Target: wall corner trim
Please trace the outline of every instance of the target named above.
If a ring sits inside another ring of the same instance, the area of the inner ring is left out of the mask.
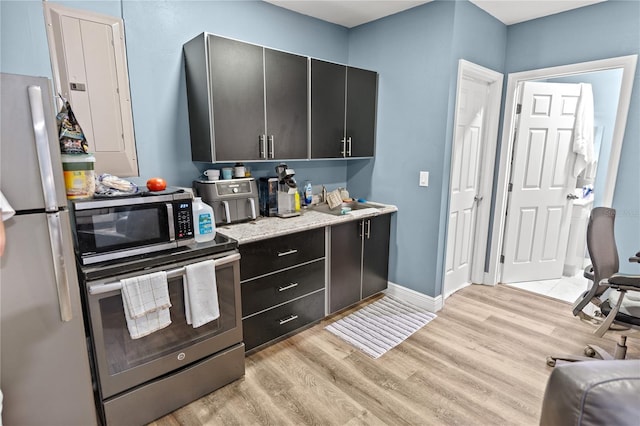
[[[434,313],[442,309],[443,305],[443,300],[441,294],[435,298],[397,284],[390,282],[389,281],[387,290],[384,291],[385,294],[408,302]]]

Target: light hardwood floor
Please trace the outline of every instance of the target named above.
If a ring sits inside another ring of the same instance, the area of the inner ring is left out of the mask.
[[[502,285],[492,287],[472,285],[452,295],[436,318],[398,346],[375,360],[323,329],[326,325],[349,313],[352,309],[329,318],[298,334],[247,357],[245,377],[151,423],[155,426],[194,425],[429,425],[451,424],[474,425],[537,425],[546,382],[552,369],[545,364],[546,356],[552,354],[581,354],[586,343],[595,343],[611,351],[620,333],[611,332],[601,339],[592,334],[594,327],[571,315],[569,303]],[[630,358],[640,358],[637,337],[628,340]]]

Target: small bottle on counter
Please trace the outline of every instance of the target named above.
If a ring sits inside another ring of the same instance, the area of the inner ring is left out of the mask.
[[[296,212],[300,212],[301,208],[301,204],[300,200],[301,200],[300,194],[298,190],[296,190],[294,196],[294,202],[295,210]]]
[[[308,179],[306,182],[305,180],[304,191],[304,204],[308,206],[312,204],[313,198],[312,184]]]
[[[204,242],[213,240],[216,234],[214,213],[212,207],[202,201],[201,197],[195,197],[192,205],[194,224],[194,235],[196,242]]]

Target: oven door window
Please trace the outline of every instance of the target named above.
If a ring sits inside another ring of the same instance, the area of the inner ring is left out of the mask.
[[[170,310],[171,324],[167,327],[135,340],[130,337],[126,323],[121,293],[107,293],[98,300],[98,313],[91,313],[99,318],[94,323],[94,336],[101,336],[101,341],[95,342],[98,358],[105,362],[108,375],[112,376],[147,365],[166,356],[186,349],[236,328],[236,307],[234,281],[234,267],[224,267],[216,270],[216,277],[220,315],[218,319],[197,328],[187,324],[185,316],[183,282],[181,277],[169,280],[169,292],[172,306]]]
[[[168,216],[165,204],[149,204],[147,205],[129,206],[94,209],[76,212],[76,227],[78,247],[81,254],[94,253],[101,253],[165,242],[169,241]]]

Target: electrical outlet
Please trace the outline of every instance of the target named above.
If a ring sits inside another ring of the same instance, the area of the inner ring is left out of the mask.
[[[427,187],[429,182],[429,172],[427,171],[420,171],[419,176],[419,186],[422,186]]]

